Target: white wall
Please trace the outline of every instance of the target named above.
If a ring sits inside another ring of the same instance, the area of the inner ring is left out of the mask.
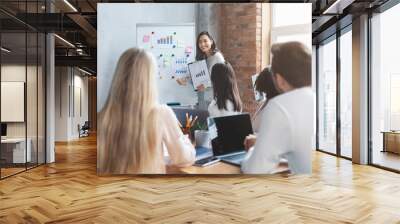
[[[82,72],[77,74],[77,70],[75,70],[74,81],[73,86],[74,84],[74,96],[71,97],[75,100],[72,104],[76,105],[71,109],[76,111],[72,111],[71,127],[69,135],[73,138],[77,138],[79,137],[79,133],[77,128],[78,124],[81,126],[83,125],[85,121],[88,121],[88,78],[86,75],[85,77],[81,76]],[[79,104],[80,104],[82,112],[80,114],[79,108]],[[80,99],[78,98],[78,94],[81,94]],[[77,92],[77,90],[80,90],[80,93]],[[79,103],[79,99],[81,102]]]
[[[97,30],[98,28],[97,43],[98,48],[97,51],[97,78],[98,82],[97,101],[97,111],[101,110],[107,98],[116,64],[119,57],[126,49],[136,46],[136,23],[192,23],[196,22],[197,3],[192,3],[178,4],[174,3],[166,4],[138,3],[134,4],[110,3],[98,3]]]
[[[79,70],[69,67],[56,67],[55,92],[55,141],[67,141],[79,138],[78,128],[78,124],[83,125],[88,119],[88,77],[83,75]],[[78,102],[78,91],[80,88],[81,99],[81,103]],[[79,113],[79,107],[75,106],[80,104],[82,107],[82,114]]]
[[[67,141],[67,127],[68,109],[64,109],[68,107],[68,87],[69,83],[68,78],[69,78],[68,73],[68,67],[56,67],[55,70],[56,75],[55,76],[55,141]]]
[[[197,34],[203,31],[208,31],[212,36],[217,46],[221,46],[222,44],[220,40],[220,28],[219,26],[220,14],[219,12],[221,7],[221,3],[202,3],[197,6],[198,11],[197,16],[197,31],[196,29]]]
[[[1,81],[20,81],[25,82],[26,69],[31,70],[34,67],[29,66],[26,68],[25,65],[2,65],[1,68]]]

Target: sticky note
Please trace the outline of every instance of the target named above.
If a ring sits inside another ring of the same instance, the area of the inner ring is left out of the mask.
[[[143,38],[143,43],[148,43],[150,39],[150,36],[148,35],[144,35]]]
[[[187,46],[185,49],[185,53],[189,54],[192,53],[193,50],[191,46]]]

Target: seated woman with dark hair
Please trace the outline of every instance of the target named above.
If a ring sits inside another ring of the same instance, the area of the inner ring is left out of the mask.
[[[261,94],[265,94],[266,98],[257,110],[253,119],[253,130],[258,133],[260,123],[261,121],[261,113],[267,104],[269,100],[278,95],[279,95],[279,93],[274,84],[270,67],[266,67],[265,69],[260,72],[255,82],[255,89]]]
[[[261,122],[262,112],[269,100],[280,94],[279,93],[278,91],[275,87],[272,76],[271,69],[270,67],[266,67],[262,72],[260,72],[255,82],[255,88],[260,94],[264,94],[266,95],[266,99],[261,104],[257,110],[253,118],[252,123],[253,129],[256,134],[259,131]],[[250,135],[245,138],[244,145],[246,149],[248,149],[255,144],[256,140],[256,135]]]
[[[208,108],[209,113],[211,117],[225,116],[237,114],[242,111],[242,103],[240,98],[235,75],[234,71],[232,67],[229,63],[218,63],[213,66],[211,74],[211,81],[212,83],[214,96]]]

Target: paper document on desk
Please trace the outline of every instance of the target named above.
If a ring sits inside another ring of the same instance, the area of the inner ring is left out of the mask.
[[[211,140],[217,137],[218,137],[218,135],[216,125],[214,120],[213,117],[208,117],[207,120],[208,131],[209,139]]]
[[[193,62],[188,64],[189,70],[192,80],[194,88],[195,89],[202,84],[203,84],[205,88],[210,87],[211,87],[211,81],[210,76],[206,62],[206,60],[200,60],[202,61]]]
[[[217,129],[215,124],[211,124],[213,125],[209,126],[209,132],[208,130],[209,134],[209,138],[212,139],[216,139],[214,138],[218,137]]]

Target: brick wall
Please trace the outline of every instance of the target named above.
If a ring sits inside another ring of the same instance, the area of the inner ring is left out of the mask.
[[[220,25],[219,46],[226,60],[230,62],[235,70],[238,82],[239,91],[244,105],[244,110],[253,114],[257,107],[254,97],[251,81],[251,76],[256,73],[260,72],[262,56],[261,52],[262,20],[262,8],[260,3],[236,4],[230,3],[228,4],[221,4],[219,14],[220,14],[219,21]]]

